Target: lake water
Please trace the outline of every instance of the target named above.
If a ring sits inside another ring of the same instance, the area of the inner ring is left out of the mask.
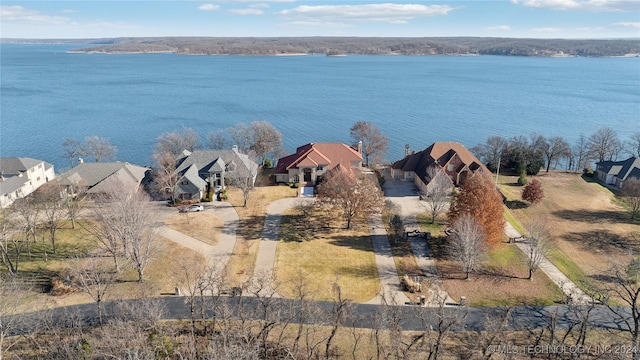
[[[105,137],[118,147],[117,160],[150,166],[154,143],[162,133],[185,127],[195,128],[202,136],[229,127],[239,122],[268,121],[281,131],[285,148],[290,151],[308,142],[349,142],[349,128],[355,121],[362,120],[374,122],[390,139],[389,160],[401,159],[406,144],[419,151],[435,141],[457,141],[471,148],[493,134],[507,137],[537,133],[547,136],[562,136],[573,143],[580,134],[588,135],[605,126],[615,129],[622,140],[640,129],[640,58],[539,58],[480,56],[476,57],[362,56],[331,57],[323,56],[259,57],[223,56],[181,56],[169,54],[135,54],[129,55],[73,54],[66,51],[85,45],[32,45],[2,44],[0,48],[1,73],[0,112],[0,156],[26,156],[45,160],[55,165],[58,172],[69,167],[60,147],[65,138],[82,139],[90,134]]]

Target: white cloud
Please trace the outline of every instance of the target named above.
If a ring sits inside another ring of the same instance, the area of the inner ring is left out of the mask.
[[[486,27],[485,30],[494,31],[507,31],[511,30],[511,27],[507,25],[497,25],[499,26],[494,26]]]
[[[406,23],[410,20],[420,17],[444,15],[455,9],[447,5],[429,5],[431,6],[416,4],[396,4],[387,3],[383,4],[345,5],[302,5],[294,8],[281,11],[279,14],[292,18],[296,18],[307,19],[311,21],[328,22],[361,21],[369,21],[395,23]]]
[[[51,16],[42,14],[38,11],[25,8],[17,5],[11,6],[0,6],[0,19],[4,22],[17,22],[48,25],[55,25],[72,24],[71,18],[60,16]]]
[[[610,25],[617,27],[624,27],[631,28],[640,29],[640,22],[617,22]]]
[[[640,8],[640,1],[636,0],[511,0],[512,3],[528,7],[539,8],[546,8],[554,10],[582,10],[596,12],[637,12]]]
[[[204,4],[199,6],[198,8],[199,10],[208,11],[215,11],[219,9],[221,7],[218,5],[216,5],[208,3],[209,4]]]
[[[564,29],[558,28],[549,27],[546,27],[542,28],[536,28],[532,29],[532,31],[542,33],[555,33],[560,32]]]
[[[79,12],[77,10],[67,9],[65,10],[63,10],[62,13],[69,14],[75,13]]]
[[[249,5],[250,8],[261,9],[269,8],[270,6],[269,4],[263,3],[255,3],[257,4],[253,4]]]
[[[327,28],[352,28],[355,26],[354,25],[342,23],[331,22],[309,21],[295,21],[290,23],[290,25],[302,26],[306,27]]]
[[[261,15],[265,12],[264,11],[260,9],[248,8],[246,9],[233,9],[229,10],[230,13],[238,15]]]

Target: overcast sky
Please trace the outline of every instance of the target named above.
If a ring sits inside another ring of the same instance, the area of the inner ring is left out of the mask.
[[[406,37],[467,36],[548,38],[619,38],[640,37],[640,0],[497,0],[493,1],[473,0],[411,1],[341,0],[337,1],[255,0],[196,1],[192,0],[172,1],[141,0],[135,1],[97,1],[93,0],[71,1],[18,1],[2,0],[0,28],[2,38],[83,38],[161,36],[354,36]]]

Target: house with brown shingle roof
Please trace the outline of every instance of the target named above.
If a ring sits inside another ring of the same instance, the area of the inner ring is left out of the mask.
[[[323,177],[326,172],[339,166],[347,168],[361,168],[362,164],[362,157],[361,152],[349,146],[342,143],[310,143],[297,148],[295,153],[279,159],[274,172],[276,183],[304,183],[308,186],[317,184]]]
[[[479,171],[489,174],[490,172],[483,163],[465,147],[461,144],[456,142],[436,142],[424,150],[414,153],[409,153],[408,148],[405,152],[405,158],[392,164],[391,168],[391,172],[393,179],[402,180],[414,181],[421,191],[427,193],[430,180],[428,173],[428,169],[433,166],[444,171],[451,181],[453,186],[458,186],[469,173],[473,173]]]

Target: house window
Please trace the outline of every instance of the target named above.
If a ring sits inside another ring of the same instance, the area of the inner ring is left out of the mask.
[[[297,175],[294,175],[293,180],[294,183],[298,183],[299,181],[299,175],[295,174]]]
[[[31,170],[30,170],[32,173],[35,172],[35,168],[31,168]]]
[[[188,185],[188,181],[186,180],[185,180],[180,183],[183,185]]]
[[[37,177],[37,178],[38,183],[41,179],[40,177]]]
[[[39,163],[38,168],[42,169],[43,165],[41,163],[40,165]]]
[[[322,171],[323,170],[323,166],[322,165],[318,165],[316,169],[318,171]]]

